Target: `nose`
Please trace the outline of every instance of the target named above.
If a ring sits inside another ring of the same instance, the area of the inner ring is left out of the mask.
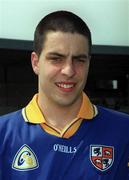
[[[72,60],[68,60],[67,63],[66,61],[62,68],[61,73],[66,76],[69,77],[73,77],[75,74],[75,68],[73,63]]]

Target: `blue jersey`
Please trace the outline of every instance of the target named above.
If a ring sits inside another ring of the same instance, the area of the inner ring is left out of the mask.
[[[32,124],[24,121],[21,110],[7,115],[1,116],[0,121],[0,180],[31,180],[79,180],[129,180],[129,116],[125,114],[106,109],[102,107],[98,107],[99,114],[90,121],[82,121],[81,125],[74,135],[67,139],[59,137],[49,134],[38,124]]]

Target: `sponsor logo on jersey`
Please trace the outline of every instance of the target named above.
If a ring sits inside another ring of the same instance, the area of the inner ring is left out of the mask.
[[[76,153],[77,149],[76,147],[68,146],[60,144],[54,144],[53,146],[53,150],[58,152],[67,153],[72,153],[70,154],[75,153]]]
[[[114,160],[114,147],[101,145],[91,145],[90,148],[90,159],[95,168],[96,168],[101,171],[105,171],[109,169],[109,167],[110,169],[112,165]]]
[[[39,167],[39,164],[36,156],[32,149],[27,145],[25,143],[18,151],[15,156],[13,160],[12,167],[13,169],[21,171],[26,171],[35,169]]]

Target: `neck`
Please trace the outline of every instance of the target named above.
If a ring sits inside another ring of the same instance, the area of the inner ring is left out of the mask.
[[[68,106],[62,106],[58,104],[51,102],[45,97],[44,96],[40,96],[40,94],[39,93],[38,99],[38,103],[40,108],[43,113],[48,124],[51,126],[61,130],[68,124],[71,123],[72,120],[76,118],[81,106],[82,100],[82,94],[80,97],[77,101],[72,104]]]

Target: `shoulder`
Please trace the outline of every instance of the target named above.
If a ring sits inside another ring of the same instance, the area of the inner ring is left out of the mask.
[[[7,119],[5,120],[10,119],[11,119],[20,115],[21,111],[21,109],[16,111],[3,115],[0,116],[0,122],[3,118],[3,120]]]
[[[11,112],[11,113],[0,116],[0,130],[2,127],[6,128],[6,126],[11,125],[11,126],[15,126],[16,122],[17,124],[18,118],[19,120],[22,116],[21,110],[17,110],[19,111]]]
[[[109,136],[113,139],[114,138],[124,142],[126,141],[129,142],[129,115],[125,113],[119,112],[114,110],[99,106],[97,106],[98,110],[98,114],[95,119],[95,128],[103,134],[103,135],[106,134],[108,138]]]
[[[111,109],[100,106],[97,106],[98,112],[98,113],[101,117],[105,117],[106,119],[106,117],[110,119],[115,119],[129,122],[129,114],[121,112]]]
[[[22,117],[21,110],[17,110],[19,111],[14,112],[4,115],[0,116],[0,145],[4,143],[4,141],[5,143],[7,139],[10,139],[11,141],[12,135],[13,137],[15,133],[13,132],[16,132],[21,126],[22,120],[21,121]],[[20,121],[21,123],[19,123]]]
[[[120,112],[110,109],[100,106],[97,106],[98,110],[98,115],[96,117],[97,120],[100,120],[99,122],[101,123],[99,124],[104,124],[105,126],[114,127],[114,129],[127,129],[125,130],[129,131],[129,115],[125,113]]]

